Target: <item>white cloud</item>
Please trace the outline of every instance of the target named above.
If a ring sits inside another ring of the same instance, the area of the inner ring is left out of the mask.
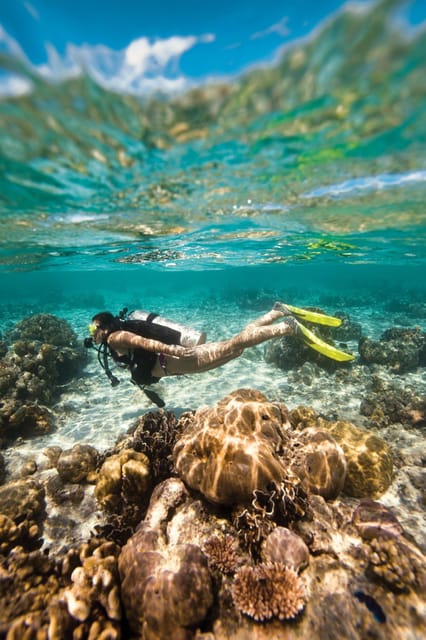
[[[282,37],[288,36],[291,32],[288,26],[288,22],[289,18],[286,16],[281,19],[281,20],[262,31],[257,32],[251,35],[251,39],[263,38],[275,33]]]
[[[173,58],[178,58],[197,43],[197,38],[193,36],[186,37],[175,36],[162,40],[157,40],[151,43],[147,38],[140,38],[131,42],[125,51],[125,62],[130,66],[142,72],[151,70],[157,68],[161,68],[168,64]]]
[[[94,78],[100,85],[116,91],[140,94],[156,91],[174,92],[182,90],[190,86],[190,80],[179,72],[179,63],[183,54],[198,44],[207,44],[213,42],[215,38],[211,33],[200,36],[177,36],[153,40],[143,37],[133,40],[124,50],[116,51],[102,45],[84,45],[78,46],[69,44],[63,57],[59,55],[53,46],[47,45],[48,62],[35,68],[36,72],[52,81],[74,76],[84,71]]]
[[[8,97],[19,96],[27,94],[31,92],[33,86],[30,80],[21,76],[16,75],[12,74],[9,74],[5,76],[0,76],[0,97]]]
[[[86,44],[79,46],[68,44],[64,55],[60,55],[52,44],[46,43],[47,62],[35,65],[30,62],[19,44],[0,24],[0,50],[14,58],[20,60],[30,73],[38,75],[51,82],[56,82],[79,75],[83,72],[89,75],[102,86],[111,90],[126,93],[143,94],[155,91],[170,92],[177,92],[188,88],[193,82],[179,71],[179,63],[182,55],[199,44],[209,44],[215,40],[215,36],[209,33],[198,36],[174,36],[167,38],[150,39],[143,37],[133,40],[124,50],[116,51],[104,45],[94,45]],[[0,83],[0,95],[21,95],[31,90],[32,85],[31,81],[16,74],[7,74],[2,77]]]

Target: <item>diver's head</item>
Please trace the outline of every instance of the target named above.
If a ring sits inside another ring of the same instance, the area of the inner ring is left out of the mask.
[[[99,344],[107,338],[109,334],[119,329],[119,319],[110,312],[106,311],[97,314],[93,317],[90,325],[89,326],[89,331],[91,336],[96,344]]]

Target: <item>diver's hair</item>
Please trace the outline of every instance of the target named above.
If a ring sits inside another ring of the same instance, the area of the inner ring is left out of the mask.
[[[92,322],[97,324],[101,329],[108,329],[112,331],[118,329],[120,325],[119,319],[110,312],[106,311],[105,312],[101,312],[97,314],[92,318]]]

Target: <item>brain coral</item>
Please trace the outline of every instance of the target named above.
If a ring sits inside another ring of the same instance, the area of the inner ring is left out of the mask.
[[[345,482],[347,466],[345,456],[342,449],[326,431],[313,428],[306,428],[298,435],[292,445],[295,455],[291,465],[292,470],[298,475],[306,492],[320,495],[327,499],[335,499],[343,489]]]
[[[359,428],[350,422],[342,421],[331,422],[320,417],[314,409],[300,406],[291,412],[290,419],[293,426],[298,429],[310,427],[327,431],[342,448],[347,462],[347,468],[344,491],[349,496],[360,498],[368,497],[375,498],[383,494],[391,484],[393,471],[393,460],[389,446],[383,439],[372,433]]]
[[[351,423],[342,421],[329,424],[329,432],[342,447],[347,461],[347,472],[344,489],[345,493],[353,497],[377,497],[383,494],[391,484],[393,469],[393,461],[389,447],[385,441],[376,435],[360,429]]]
[[[174,447],[175,468],[182,479],[192,488],[198,490],[209,500],[215,503],[230,505],[238,503],[243,504],[252,500],[253,490],[264,489],[273,481],[279,483],[285,475],[285,468],[279,458],[279,454],[287,442],[286,430],[289,426],[283,407],[270,402],[258,391],[242,389],[230,394],[213,407],[198,410],[188,422],[182,436]]]

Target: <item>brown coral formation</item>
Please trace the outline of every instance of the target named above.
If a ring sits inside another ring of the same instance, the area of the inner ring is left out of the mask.
[[[161,410],[160,411],[150,412],[140,417],[133,426],[130,433],[119,442],[111,453],[115,454],[124,449],[131,449],[143,453],[149,457],[151,465],[151,469],[154,482],[159,482],[172,475],[173,465],[172,454],[173,448],[180,433],[183,421],[178,424],[176,417],[172,412]]]
[[[262,546],[262,557],[265,563],[280,563],[293,570],[298,573],[309,564],[309,549],[301,537],[294,532],[284,527],[277,526],[266,538]]]
[[[359,342],[359,352],[363,360],[368,363],[376,363],[385,365],[389,368],[397,372],[402,372],[411,370],[424,363],[424,355],[426,335],[419,327],[411,328],[402,328],[394,327],[383,332],[379,340],[375,341],[363,336]]]
[[[123,548],[119,560],[119,566],[122,583],[122,596],[128,621],[133,632],[146,640],[161,640],[168,637],[184,640],[192,637],[194,628],[203,621],[213,602],[212,584],[206,557],[199,546],[190,542],[190,530],[185,534],[185,530],[177,535],[169,521],[173,513],[184,505],[188,495],[182,481],[170,479],[157,487],[152,496],[149,509],[145,520]],[[185,539],[180,543],[179,539],[183,534]],[[196,532],[195,525],[193,537]]]
[[[95,491],[96,497],[102,507],[109,511],[120,512],[129,504],[142,504],[145,500],[151,484],[149,459],[143,453],[139,453],[129,449],[124,449],[118,454],[107,457],[100,470]]]
[[[238,566],[239,559],[238,556],[238,545],[234,537],[228,534],[221,537],[217,536],[213,536],[207,539],[203,545],[203,551],[207,557],[209,562],[209,566],[216,568],[221,572],[227,574],[231,574],[235,572]]]
[[[228,505],[251,502],[253,490],[266,488],[271,482],[279,482],[285,476],[285,469],[278,456],[287,442],[286,430],[289,426],[282,406],[269,402],[260,392],[243,389],[232,393],[221,401],[213,408],[201,409],[195,413],[174,448],[175,467],[178,473],[191,488],[199,490],[207,499],[215,503]]]
[[[287,620],[296,617],[303,609],[305,605],[305,589],[296,572],[281,563],[258,564],[256,567],[245,566],[240,569],[235,576],[232,588],[232,595],[235,606],[243,613],[258,621],[264,621],[275,617],[281,620]]]
[[[408,590],[419,589],[426,595],[426,580],[425,557],[416,549],[406,541],[401,538],[374,538],[370,543],[369,567],[374,575],[384,581],[392,588],[398,590]]]
[[[67,322],[49,314],[37,314],[21,321],[7,334],[7,349],[0,361],[0,393],[2,397],[0,408],[0,439],[14,439],[21,435],[39,435],[50,431],[54,425],[53,416],[48,408],[53,402],[58,385],[64,384],[77,374],[84,361],[83,349],[79,346],[77,336]]]
[[[96,469],[99,459],[99,454],[95,448],[86,444],[76,444],[71,449],[61,452],[56,463],[56,467],[59,475],[62,481],[68,483],[73,483],[92,482],[96,481]]]
[[[10,638],[35,638],[37,634],[44,625],[46,618],[40,613],[47,610],[49,604],[58,591],[59,587],[56,563],[45,554],[37,550],[28,553],[22,546],[17,546],[6,556],[0,556],[0,636]],[[37,637],[44,638],[48,637],[45,632]]]
[[[389,446],[383,439],[374,434],[359,428],[349,422],[341,421],[329,421],[322,418],[311,408],[299,407],[290,413],[290,420],[292,425],[299,429],[311,427],[327,431],[340,446],[344,453],[347,463],[346,477],[343,490],[347,495],[360,498],[367,497],[375,498],[383,494],[391,484],[393,472],[393,460]]]
[[[118,569],[117,562],[118,548],[112,543],[103,543],[91,553],[88,546],[82,550],[82,565],[75,568],[72,572],[71,577],[72,585],[63,591],[61,598],[72,617],[81,623],[89,620],[93,611],[100,608],[106,618],[110,621],[121,621],[121,605],[119,592]]]
[[[20,546],[15,548],[6,556],[0,556],[0,635],[11,640],[16,640],[37,638],[41,640],[62,640],[66,638],[80,638],[120,640],[121,634],[121,609],[116,555],[118,550],[109,543],[92,541],[76,549],[72,549],[62,559],[49,557],[48,553],[37,550],[29,552]]]
[[[391,510],[380,503],[367,498],[368,499],[362,499],[353,514],[352,520],[364,540],[370,540],[374,538],[381,538],[386,539],[400,537],[403,533],[403,528],[396,517]]]
[[[328,432],[313,428],[307,428],[298,434],[291,444],[293,454],[291,464],[291,468],[301,480],[302,486],[306,492],[321,495],[327,499],[335,499],[341,492],[345,484],[347,464],[342,448],[338,445]]]
[[[353,497],[379,497],[388,489],[392,481],[393,469],[393,461],[390,449],[386,442],[376,435],[360,429],[348,422],[338,421],[330,425],[329,432],[342,447],[347,461],[347,474],[344,489],[345,493]]]
[[[2,528],[0,532],[1,548],[8,551],[11,547],[11,541],[32,548],[39,546],[45,512],[45,492],[40,483],[34,480],[26,479],[8,482],[0,487],[0,513],[2,517]]]

